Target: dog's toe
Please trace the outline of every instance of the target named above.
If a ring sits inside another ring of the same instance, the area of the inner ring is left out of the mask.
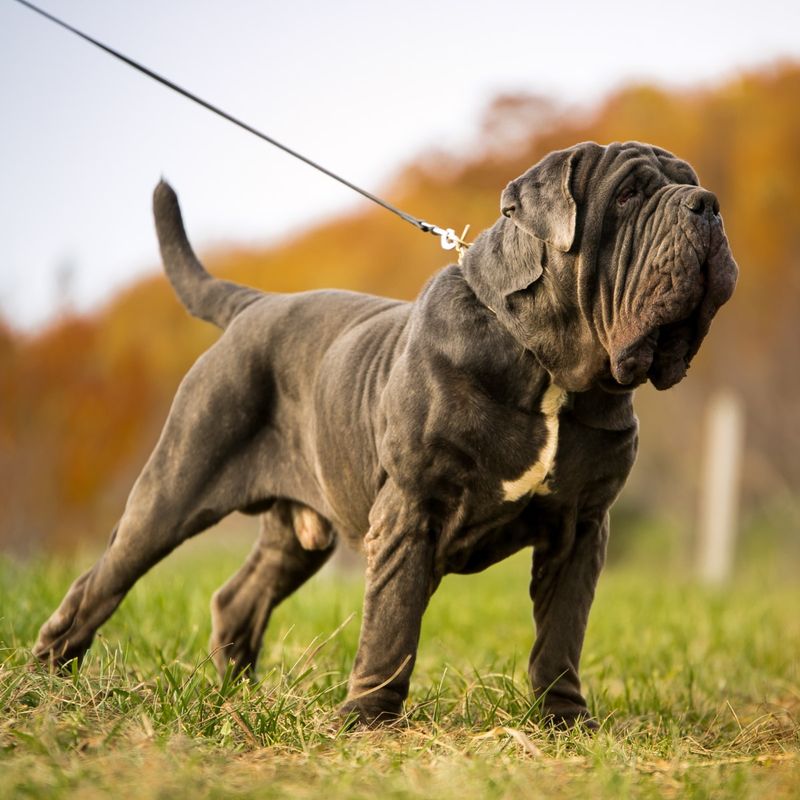
[[[590,715],[588,711],[583,710],[572,713],[568,712],[564,712],[556,714],[551,714],[543,718],[542,722],[544,726],[553,731],[559,731],[564,732],[576,730],[591,734],[597,733],[601,727],[599,722]]]
[[[349,730],[360,728],[367,728],[371,729],[397,725],[403,720],[402,707],[387,707],[375,702],[369,702],[369,698],[354,700],[349,700],[342,704],[337,711],[337,717],[342,729]]]

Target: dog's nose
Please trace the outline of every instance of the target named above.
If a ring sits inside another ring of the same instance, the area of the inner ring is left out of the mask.
[[[512,214],[516,210],[518,203],[518,197],[517,188],[514,182],[512,182],[507,185],[502,194],[501,199],[501,212],[505,217],[510,218]]]
[[[703,214],[707,209],[711,209],[714,214],[719,213],[719,203],[717,198],[711,191],[699,188],[692,191],[684,200],[684,204],[693,212],[699,214]]]

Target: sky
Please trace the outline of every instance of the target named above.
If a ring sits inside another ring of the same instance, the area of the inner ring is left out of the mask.
[[[465,151],[474,137],[481,112],[497,93],[522,91],[546,95],[565,105],[591,107],[619,85],[646,80],[669,86],[707,85],[730,77],[742,69],[800,55],[800,4],[777,0],[713,2],[620,2],[449,1],[411,0],[395,3],[373,1],[175,0],[40,0],[40,6],[370,191],[379,193],[408,160],[429,149]],[[13,1],[0,0],[0,315],[16,328],[34,331],[67,310],[93,310],[140,277],[161,268],[150,210],[151,191],[162,175],[178,190],[191,240],[199,250],[229,243],[248,245],[276,242],[326,218],[349,212],[367,202],[344,187],[166,89]]]

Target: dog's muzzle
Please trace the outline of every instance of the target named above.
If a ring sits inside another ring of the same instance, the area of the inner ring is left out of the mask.
[[[698,263],[691,268],[695,274],[680,296],[670,296],[647,327],[636,331],[635,323],[624,326],[627,340],[610,349],[610,368],[616,388],[634,388],[649,379],[657,389],[662,390],[673,386],[685,376],[690,364],[709,328],[711,321],[718,310],[732,295],[739,271],[731,255],[719,215],[719,202],[714,194],[702,188],[694,188],[680,201],[689,216],[685,221],[701,230],[707,245],[704,257],[693,251],[690,257]]]

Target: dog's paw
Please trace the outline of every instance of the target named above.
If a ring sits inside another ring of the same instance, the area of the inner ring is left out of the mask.
[[[45,666],[58,674],[67,675],[71,673],[75,664],[80,667],[88,646],[72,647],[68,639],[55,638],[51,641],[49,637],[40,635],[31,651],[33,657],[39,666]],[[38,669],[37,665],[31,665],[32,670]]]
[[[79,667],[90,645],[93,637],[79,641],[70,638],[71,628],[67,626],[61,633],[61,625],[56,625],[49,629],[47,622],[42,628],[32,649],[32,655],[40,663],[48,666],[57,672],[64,673],[71,673],[75,661]]]
[[[336,712],[337,719],[342,729],[350,730],[358,728],[367,728],[371,729],[397,725],[403,719],[402,706],[388,706],[375,701],[368,697],[345,701]]]
[[[92,574],[91,570],[75,581],[57,609],[41,627],[31,653],[38,661],[58,670],[71,669],[71,662],[77,661],[79,665],[93,640],[96,628],[91,619],[92,613],[87,613],[86,602],[86,591]]]
[[[585,709],[580,709],[573,712],[567,711],[563,711],[559,713],[549,713],[542,717],[542,722],[543,726],[553,731],[558,731],[563,732],[577,730],[591,734],[597,733],[601,727],[597,720]]]

